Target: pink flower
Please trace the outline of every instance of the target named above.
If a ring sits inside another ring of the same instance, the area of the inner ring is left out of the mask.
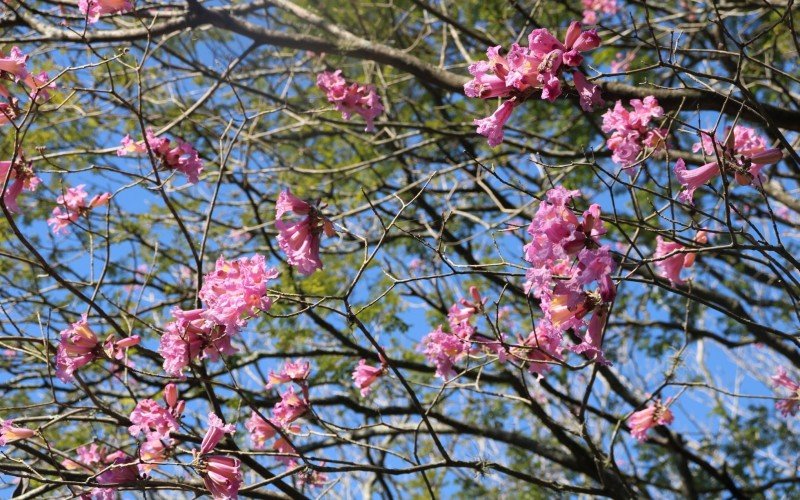
[[[66,192],[58,197],[56,201],[60,205],[66,210],[62,212],[61,207],[55,207],[52,213],[53,215],[47,222],[52,228],[55,235],[66,229],[69,224],[77,221],[80,216],[86,216],[91,210],[107,203],[110,198],[110,193],[105,193],[94,196],[87,204],[86,199],[88,195],[81,184],[73,188],[68,188]]]
[[[20,211],[17,200],[23,189],[31,192],[35,191],[42,180],[35,175],[32,166],[32,162],[26,162],[22,153],[13,164],[9,161],[4,161],[0,162],[0,184],[8,177],[6,189],[3,198],[3,202],[10,212],[18,213]]]
[[[371,385],[379,378],[386,373],[386,368],[383,364],[379,367],[374,367],[366,364],[366,359],[361,359],[352,374],[352,378],[359,389],[362,397],[366,397],[369,393],[371,389]]]
[[[653,427],[660,425],[669,425],[674,421],[674,417],[668,406],[671,400],[667,400],[666,405],[662,405],[660,400],[655,400],[645,409],[635,412],[628,418],[627,423],[631,430],[631,435],[640,442],[646,441],[648,430]]]
[[[383,113],[384,109],[375,87],[373,85],[356,83],[348,84],[341,75],[342,71],[338,70],[334,72],[323,72],[317,76],[317,86],[324,91],[329,102],[335,104],[337,110],[341,111],[344,119],[349,121],[351,114],[360,114],[365,120],[367,125],[364,131],[371,132],[375,130],[374,119]]]
[[[520,347],[512,347],[511,352],[514,357],[528,364],[528,371],[540,377],[551,370],[558,363],[563,359],[561,355],[561,336],[558,332],[552,331],[547,323],[543,322],[536,330],[531,332],[527,337],[521,340]]]
[[[250,419],[246,421],[245,426],[249,433],[255,449],[263,449],[265,445],[266,441],[274,437],[281,426],[280,423],[269,421],[261,417],[256,412],[252,412]]]
[[[149,473],[157,465],[166,461],[172,441],[171,439],[164,440],[153,434],[148,434],[146,440],[139,448],[139,457],[141,462],[138,467],[141,474]]]
[[[279,454],[276,459],[285,465],[292,467],[297,464],[294,458],[298,455],[295,447],[284,437],[280,437],[273,445],[273,450]]]
[[[464,339],[452,334],[444,332],[440,324],[436,330],[432,331],[423,338],[419,348],[425,355],[429,362],[433,363],[436,367],[436,375],[444,380],[453,377],[456,373],[453,368],[454,364],[469,354],[471,349],[471,344],[469,339]]]
[[[319,253],[320,239],[323,232],[329,236],[335,234],[332,223],[322,215],[318,207],[296,197],[288,189],[281,192],[276,207],[276,227],[279,231],[278,242],[281,249],[286,253],[288,263],[297,269],[302,275],[310,275],[323,266]],[[306,217],[298,221],[290,222],[279,220],[286,212],[291,212],[296,215],[305,215]]]
[[[310,373],[310,363],[303,360],[299,360],[295,362],[286,361],[281,371],[277,374],[271,370],[268,379],[268,384],[266,385],[266,389],[270,389],[277,385],[293,381],[297,383],[304,384]]]
[[[234,332],[246,324],[247,320],[260,312],[269,310],[273,302],[267,295],[267,282],[278,277],[277,269],[267,268],[264,255],[256,255],[249,258],[245,257],[228,262],[222,256],[217,260],[215,270],[205,275],[202,287],[198,296],[207,304],[203,313],[203,317],[227,328],[230,332]]]
[[[683,190],[679,193],[678,198],[685,203],[693,205],[693,196],[696,189],[721,173],[717,162],[711,162],[692,170],[687,170],[684,160],[679,158],[674,167],[674,172],[679,183],[683,186]]]
[[[610,64],[610,69],[612,73],[617,73],[626,72],[630,69],[630,65],[634,60],[636,56],[636,51],[632,51],[624,54],[620,52],[615,55],[615,59]]]
[[[172,311],[172,315],[177,319],[165,326],[165,333],[161,336],[159,352],[164,359],[163,367],[167,374],[174,376],[182,376],[185,368],[194,360],[200,357],[216,360],[220,354],[233,354],[238,351],[231,345],[230,337],[225,326],[217,324],[204,318],[204,309],[184,311],[176,307]]]
[[[610,15],[615,14],[618,10],[616,0],[581,0],[584,8],[583,15],[583,23],[588,24],[597,24],[597,17],[599,13]]]
[[[62,466],[69,470],[76,470],[82,468],[92,470],[88,467],[105,461],[105,451],[96,444],[92,443],[89,447],[83,446],[78,447],[76,451],[79,462],[70,459],[66,459],[60,463]]]
[[[32,437],[36,434],[35,430],[14,426],[12,420],[4,420],[0,419],[0,446],[4,446],[9,443],[20,440],[28,439]]]
[[[192,145],[180,139],[175,140],[177,144],[173,147],[169,139],[156,137],[151,128],[146,128],[146,141],[134,142],[128,134],[122,139],[121,144],[117,151],[117,156],[126,156],[130,154],[142,154],[147,152],[149,147],[155,157],[159,160],[162,167],[169,170],[176,170],[184,173],[192,184],[199,182],[199,176],[203,169],[203,161],[199,158],[199,154]]]
[[[578,93],[581,107],[584,111],[590,112],[597,108],[605,105],[605,101],[601,98],[601,94],[599,86],[589,83],[581,71],[573,71],[573,80]]]
[[[640,152],[646,149],[655,150],[663,148],[667,130],[650,126],[651,119],[663,117],[664,111],[653,96],[648,96],[642,100],[634,99],[629,101],[632,111],[625,108],[620,100],[616,102],[614,108],[608,110],[603,116],[603,123],[602,130],[607,133],[614,132],[607,140],[607,146],[613,151],[612,160],[624,168],[631,167],[638,159]]]
[[[130,420],[134,424],[129,427],[130,434],[135,437],[144,432],[148,439],[154,438],[161,439],[168,439],[171,432],[176,432],[179,428],[179,424],[174,415],[166,408],[162,407],[155,401],[151,399],[145,399],[139,401],[130,416]]]
[[[498,146],[503,140],[504,135],[503,128],[510,117],[513,110],[516,105],[515,99],[510,99],[501,104],[495,113],[486,118],[474,120],[473,124],[478,125],[477,133],[487,137],[489,145],[493,147]]]
[[[737,125],[731,131],[730,127],[726,128],[724,142],[718,141],[708,132],[701,132],[701,142],[695,143],[692,151],[703,151],[706,155],[713,156],[713,160],[721,161],[726,171],[730,171],[740,185],[754,184],[761,183],[761,170],[768,164],[775,163],[781,160],[783,156],[781,149],[766,147],[766,141],[751,128]]]
[[[113,463],[101,474],[97,478],[98,483],[105,485],[114,485],[127,483],[136,481],[138,477],[138,469],[135,463],[135,459],[121,452],[107,456],[107,460],[113,460]]]
[[[281,400],[274,406],[273,410],[274,420],[279,423],[282,428],[286,426],[306,413],[309,409],[308,401],[300,397],[294,392],[294,388],[290,386],[289,390],[281,394]]]
[[[782,416],[786,417],[790,415],[795,415],[800,409],[800,383],[791,378],[783,367],[777,367],[776,374],[771,377],[773,384],[777,387],[783,387],[787,389],[791,392],[791,397],[776,401],[775,406]]]
[[[79,0],[78,5],[80,12],[87,18],[88,24],[96,23],[101,15],[128,12],[133,10],[133,3],[129,0]]]
[[[18,82],[25,79],[29,74],[26,64],[28,56],[21,51],[18,46],[14,46],[6,57],[0,51],[0,73],[4,73],[11,76],[14,82]]]
[[[661,274],[674,284],[681,285],[685,283],[680,277],[681,270],[685,267],[690,267],[694,261],[694,253],[676,253],[668,257],[664,257],[672,253],[687,248],[676,242],[670,242],[666,241],[659,235],[657,238],[657,246],[654,258],[656,261],[655,265],[661,270]]]
[[[217,455],[212,455],[201,458],[199,469],[205,486],[213,498],[223,500],[234,499],[238,498],[238,491],[244,478],[240,470],[241,464],[239,458]]]
[[[231,435],[235,432],[235,426],[232,424],[226,424],[214,413],[212,412],[208,414],[208,423],[209,427],[201,443],[199,454],[204,455],[212,451],[227,433]]]
[[[76,370],[89,363],[99,355],[99,340],[89,327],[85,313],[80,320],[74,323],[68,328],[60,332],[60,341],[56,356],[56,375],[63,382],[71,381]]]

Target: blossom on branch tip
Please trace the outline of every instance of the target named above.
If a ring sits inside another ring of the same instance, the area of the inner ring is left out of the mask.
[[[771,378],[773,385],[777,387],[782,387],[791,391],[791,396],[775,402],[775,406],[782,416],[786,417],[790,415],[796,415],[800,409],[800,384],[794,379],[790,377],[784,368],[779,366],[775,374]]]
[[[254,411],[253,411],[250,418],[245,423],[245,427],[248,431],[252,442],[255,449],[264,449],[266,441],[274,437],[281,426],[280,423],[270,420],[268,421],[260,416]]]
[[[309,404],[307,400],[301,397],[296,394],[292,386],[287,391],[281,394],[281,401],[275,404],[273,409],[274,421],[278,422],[281,427],[285,427],[305,414],[309,409]]]
[[[601,94],[599,86],[588,82],[585,76],[581,71],[573,71],[573,81],[579,96],[579,102],[582,109],[587,112],[590,112],[597,108],[601,107],[605,105],[605,101],[601,98]]]
[[[618,12],[618,8],[616,0],[582,0],[583,9],[583,16],[582,23],[592,25],[597,24],[598,18],[598,14],[603,14],[612,15]]]
[[[32,192],[36,190],[42,180],[34,174],[31,161],[25,161],[24,156],[20,153],[18,158],[13,163],[10,161],[0,161],[0,184],[7,178],[6,188],[3,197],[3,203],[10,212],[15,213],[19,213],[20,211],[17,200],[22,191],[25,190]]]
[[[56,356],[56,375],[63,382],[68,382],[72,380],[75,371],[89,363],[99,355],[99,339],[89,327],[86,314],[80,320],[74,323],[68,328],[60,332],[60,340]]]
[[[220,354],[233,354],[238,351],[232,346],[230,337],[225,326],[217,324],[205,318],[203,309],[184,311],[176,307],[172,309],[172,314],[176,319],[166,325],[165,331],[160,340],[159,352],[164,359],[163,368],[169,376],[182,376],[185,368],[194,360],[201,357],[207,357],[213,361],[219,358]]]
[[[630,100],[629,104],[633,109],[629,110],[622,105],[622,101],[616,101],[615,105],[604,114],[602,128],[603,132],[611,134],[606,143],[613,153],[612,160],[624,168],[629,168],[639,159],[642,152],[664,149],[667,129],[654,127],[650,123],[652,119],[661,118],[664,114],[663,108],[658,103],[655,97],[649,96],[641,100],[637,99]]]
[[[133,3],[129,0],[78,0],[78,6],[80,11],[86,18],[89,24],[96,23],[101,15],[109,14],[122,13],[128,12],[133,10]]]
[[[135,141],[131,139],[130,135],[126,135],[121,141],[121,145],[117,150],[117,156],[127,156],[131,154],[144,154],[148,152],[148,148],[159,162],[162,167],[168,170],[176,170],[185,174],[191,184],[199,183],[199,176],[203,169],[203,162],[198,152],[190,143],[177,138],[174,147],[170,139],[157,137],[151,128],[147,128],[145,141]]]
[[[287,256],[287,262],[305,276],[312,274],[323,266],[319,253],[321,237],[323,233],[328,236],[333,236],[335,232],[329,219],[321,214],[321,207],[298,198],[292,194],[290,190],[286,189],[280,193],[276,206],[276,227],[279,231],[278,238],[278,243],[280,247]],[[285,221],[280,218],[290,212],[296,216],[304,216],[301,220]]]
[[[295,362],[286,361],[278,374],[271,370],[268,378],[268,382],[266,385],[266,389],[270,389],[277,385],[293,381],[302,385],[305,383],[310,373],[310,365],[309,361],[299,360]]]
[[[208,428],[201,443],[199,454],[203,455],[211,452],[226,434],[234,435],[235,429],[234,424],[226,424],[214,413],[212,412],[208,414]]]
[[[22,427],[14,426],[14,422],[11,420],[4,420],[0,419],[0,446],[4,446],[9,443],[30,438],[36,434],[35,430]]]
[[[88,213],[93,209],[106,204],[111,197],[110,193],[105,193],[95,196],[87,202],[88,193],[83,189],[84,185],[82,184],[72,188],[68,188],[66,192],[58,197],[56,201],[60,205],[53,209],[51,218],[47,220],[47,223],[52,226],[53,233],[58,234],[66,230],[67,226],[78,221],[80,216],[88,216]]]
[[[317,76],[317,87],[324,91],[329,102],[335,105],[337,110],[341,111],[344,119],[349,120],[352,114],[357,114],[363,117],[366,122],[365,131],[371,132],[375,131],[374,120],[384,112],[384,107],[374,85],[354,83],[348,84],[343,76],[341,69],[334,72],[325,71]]]
[[[129,428],[130,435],[136,437],[143,431],[148,439],[152,437],[160,439],[168,439],[171,432],[177,431],[179,427],[178,422],[173,414],[168,409],[161,406],[155,401],[151,399],[145,399],[139,401],[130,416],[132,424]]]
[[[627,423],[630,428],[632,436],[640,442],[647,440],[647,434],[650,428],[660,425],[669,425],[674,421],[674,417],[671,411],[668,407],[672,399],[668,399],[665,405],[658,400],[650,403],[645,409],[635,412],[627,419]]]
[[[366,359],[361,359],[352,374],[352,377],[356,385],[360,390],[361,397],[366,397],[371,390],[371,385],[387,372],[387,368],[384,362],[379,367],[375,367],[368,365]]]
[[[243,480],[243,476],[240,470],[241,466],[241,462],[238,458],[220,455],[203,456],[199,462],[198,469],[206,488],[215,500],[226,500],[238,498],[238,491]]]

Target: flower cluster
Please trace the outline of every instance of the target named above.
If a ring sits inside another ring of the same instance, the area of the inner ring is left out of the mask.
[[[621,101],[616,101],[614,108],[608,110],[603,116],[602,130],[606,133],[613,133],[607,140],[607,146],[613,151],[612,160],[624,168],[628,168],[638,161],[642,152],[658,150],[664,147],[667,129],[654,127],[650,123],[652,119],[664,116],[664,112],[654,96],[647,96],[643,100],[633,99],[628,102],[634,110],[629,110],[624,107]]]
[[[212,455],[211,453],[226,434],[232,435],[235,431],[235,426],[231,424],[225,424],[215,413],[209,413],[208,418],[209,427],[203,439],[194,465],[196,469],[201,476],[206,488],[214,499],[236,499],[243,479],[240,469],[241,463],[238,458],[224,455]]]
[[[529,34],[527,48],[514,43],[505,56],[500,54],[501,46],[490,47],[487,51],[487,61],[481,61],[470,65],[469,70],[473,77],[464,87],[466,96],[481,99],[502,98],[506,99],[494,114],[489,117],[475,121],[479,134],[486,136],[491,147],[499,145],[503,139],[503,127],[510,116],[513,108],[529,97],[537,89],[541,89],[541,98],[552,102],[562,93],[561,75],[567,67],[577,68],[583,61],[582,53],[600,46],[600,40],[595,30],[582,31],[580,23],[572,22],[568,29],[563,43],[557,39],[546,29],[536,29]],[[589,84],[578,69],[571,73],[580,98],[581,107],[588,112],[602,103],[598,86]]]
[[[575,197],[581,195],[579,190],[569,191],[560,186],[548,191],[546,201],[542,201],[528,229],[532,241],[524,246],[525,258],[532,266],[526,273],[525,291],[534,295],[539,300],[544,316],[536,333],[537,344],[551,348],[562,343],[564,332],[571,329],[582,339],[581,343],[568,348],[602,363],[606,363],[601,347],[601,337],[609,307],[616,295],[616,288],[610,277],[616,266],[608,246],[601,245],[598,240],[606,231],[600,217],[600,207],[596,204],[591,205],[580,220],[567,205]],[[590,314],[594,316],[587,322],[585,318]],[[586,327],[586,333],[580,333]]]
[[[374,119],[384,112],[384,108],[374,86],[369,84],[347,83],[340,69],[333,72],[325,71],[317,76],[317,87],[324,91],[329,102],[334,104],[337,110],[342,112],[343,118],[348,121],[353,114],[361,115],[366,121],[365,131],[370,132],[375,130]]]
[[[263,255],[256,255],[250,258],[244,257],[230,262],[221,257],[217,260],[215,270],[205,275],[199,298],[205,302],[206,308],[184,311],[176,307],[171,311],[175,320],[166,325],[165,332],[161,338],[159,351],[163,358],[165,371],[172,376],[180,376],[191,361],[200,357],[207,357],[214,361],[221,354],[232,354],[238,351],[231,345],[231,336],[244,327],[249,319],[260,312],[269,310],[272,303],[267,294],[267,282],[278,276],[277,270],[266,267],[266,261]]]
[[[265,449],[267,441],[277,437],[272,446],[273,450],[279,454],[276,458],[290,469],[299,465],[294,456],[298,454],[289,440],[289,435],[301,432],[301,427],[293,423],[310,410],[308,380],[310,373],[310,364],[302,359],[294,362],[286,361],[278,374],[271,370],[266,388],[271,389],[281,384],[293,383],[299,386],[301,394],[298,394],[292,385],[280,395],[280,400],[273,406],[271,418],[266,419],[253,411],[245,426],[249,433],[254,449]],[[317,486],[325,482],[324,475],[311,471],[301,478],[309,484]]]
[[[660,235],[656,237],[657,243],[657,248],[654,256],[656,267],[660,269],[661,275],[668,279],[673,284],[681,285],[685,283],[680,277],[681,270],[692,266],[696,259],[696,253],[692,252],[682,252],[686,247],[676,242],[665,241]],[[708,240],[706,231],[699,231],[695,238],[695,242],[701,244],[706,244]]]
[[[199,154],[191,144],[177,138],[174,147],[170,139],[156,137],[151,128],[146,128],[146,141],[133,141],[128,134],[122,139],[121,144],[117,151],[117,156],[126,156],[130,154],[143,154],[148,152],[148,148],[159,161],[162,167],[167,170],[176,170],[185,174],[188,178],[190,183],[195,184],[199,181],[199,176],[203,169],[203,161],[199,158]]]
[[[15,83],[24,83],[30,90],[29,96],[37,102],[42,102],[47,100],[51,97],[48,89],[52,89],[56,88],[55,83],[50,81],[49,76],[44,72],[36,74],[29,72],[27,65],[28,56],[21,51],[18,47],[14,46],[8,54],[0,53],[0,78],[9,80]],[[11,101],[11,94],[7,87],[0,83],[0,94]]]
[[[592,25],[597,23],[598,19],[598,14],[612,15],[617,13],[618,9],[616,0],[582,0],[583,9],[583,16],[582,23]]]
[[[787,389],[791,392],[791,396],[775,402],[776,409],[785,417],[796,414],[800,408],[800,383],[790,377],[783,367],[778,367],[775,375],[771,377],[773,384],[777,387],[783,387]]]
[[[307,202],[296,197],[288,189],[281,192],[276,204],[276,226],[279,232],[278,237],[279,246],[286,253],[288,263],[304,275],[310,275],[323,266],[319,253],[321,235],[334,236],[335,231],[331,222],[321,214],[321,207],[316,204]],[[303,218],[296,221],[285,221],[280,219],[288,212]]]
[[[25,161],[24,157],[21,152],[15,162],[7,161],[0,162],[0,183],[8,179],[5,191],[3,197],[3,203],[10,212],[18,213],[20,211],[18,206],[17,199],[23,190],[34,192],[42,180],[34,174],[31,161]]]
[[[56,201],[60,206],[55,207],[52,212],[52,217],[46,221],[51,226],[54,234],[58,234],[66,230],[69,225],[78,221],[79,217],[88,215],[91,210],[98,207],[106,204],[112,195],[107,192],[93,197],[87,202],[88,193],[83,189],[85,185],[81,184],[73,188],[68,188],[66,192],[58,197]]]
[[[677,178],[683,188],[679,195],[680,200],[688,204],[693,204],[693,196],[696,189],[721,174],[721,164],[726,172],[731,172],[739,185],[757,184],[761,182],[761,170],[768,164],[776,163],[782,159],[783,153],[779,148],[767,148],[766,141],[751,128],[737,125],[732,129],[726,128],[724,142],[716,140],[711,133],[701,132],[701,141],[694,144],[693,151],[697,152],[702,150],[706,155],[715,159],[693,170],[688,170],[683,159],[677,159],[674,169]]]
[[[635,412],[627,419],[627,423],[630,428],[632,436],[640,442],[646,441],[649,429],[661,425],[665,426],[671,424],[674,420],[674,416],[668,407],[672,399],[668,399],[664,405],[659,400],[655,400],[645,409]]]
[[[91,24],[96,23],[101,15],[129,12],[133,10],[133,3],[129,0],[79,0],[78,5],[80,11],[86,18],[87,22]]]
[[[139,336],[132,336],[117,341],[112,333],[101,346],[98,338],[88,325],[87,317],[85,313],[80,320],[72,324],[66,329],[60,332],[60,341],[56,355],[56,376],[63,382],[68,382],[73,379],[75,371],[104,354],[111,359],[122,359],[126,350],[136,345],[140,342]]]
[[[477,352],[477,348],[473,348],[472,344],[476,343],[486,351],[498,355],[501,362],[505,361],[505,347],[498,341],[477,333],[476,327],[472,323],[474,317],[484,311],[485,299],[482,299],[477,288],[473,286],[469,289],[472,301],[462,298],[459,303],[453,304],[448,312],[448,320],[450,332],[443,331],[442,324],[424,337],[419,346],[419,350],[424,353],[428,361],[436,366],[436,376],[446,380],[456,375],[454,367],[457,362]],[[505,338],[501,334],[501,341]]]

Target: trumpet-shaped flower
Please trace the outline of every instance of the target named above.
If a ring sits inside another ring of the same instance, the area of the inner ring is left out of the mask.
[[[630,428],[632,436],[640,442],[646,441],[649,429],[661,425],[665,426],[671,424],[674,420],[674,416],[669,408],[670,400],[667,400],[666,405],[662,404],[659,399],[648,405],[645,409],[635,412],[628,418],[627,423]]]
[[[319,253],[322,232],[331,237],[334,233],[332,223],[321,214],[320,208],[296,197],[287,189],[280,193],[276,207],[276,227],[279,231],[278,238],[279,245],[286,255],[288,263],[304,275],[310,275],[323,266]],[[305,217],[299,220],[291,221],[279,220],[288,212]]]
[[[9,443],[30,438],[34,436],[36,432],[35,430],[29,429],[22,427],[14,426],[12,420],[4,420],[0,419],[0,446],[4,446]]]
[[[238,458],[219,455],[204,456],[200,461],[199,470],[205,486],[211,495],[216,500],[228,500],[238,498],[238,491],[243,480],[242,474],[240,470],[241,462]]]
[[[145,141],[133,141],[128,134],[122,139],[121,144],[117,151],[117,156],[127,156],[131,154],[143,154],[148,152],[148,146],[151,152],[159,161],[162,167],[168,170],[176,170],[185,174],[191,184],[196,184],[199,180],[199,176],[203,169],[203,163],[197,150],[189,143],[177,138],[174,147],[170,139],[157,137],[151,128],[147,128]]]
[[[96,23],[101,15],[110,14],[123,13],[128,12],[133,10],[133,3],[129,0],[78,0],[78,6],[80,11],[86,18],[89,24]]]
[[[68,328],[60,332],[60,341],[56,356],[56,375],[63,382],[68,382],[72,380],[75,371],[89,363],[99,355],[99,339],[89,327],[85,313],[80,320],[74,323]]]
[[[359,114],[366,122],[365,131],[370,132],[375,131],[374,120],[384,112],[384,107],[374,85],[354,83],[348,84],[343,76],[341,69],[334,72],[323,72],[317,76],[317,86],[324,91],[329,102],[335,105],[336,109],[341,112],[344,119],[348,121],[353,114]]]
[[[178,422],[172,412],[168,409],[161,406],[155,401],[151,399],[145,399],[139,401],[130,416],[130,420],[134,424],[129,427],[130,434],[135,437],[144,432],[147,438],[168,439],[171,432],[177,431],[179,427]]]
[[[775,375],[772,376],[772,383],[777,387],[782,387],[791,391],[791,397],[785,398],[775,402],[775,408],[785,417],[791,415],[795,415],[800,409],[800,384],[796,380],[791,378],[783,367],[778,367]]]
[[[368,365],[365,359],[361,359],[352,374],[352,377],[356,385],[360,389],[361,397],[366,397],[369,393],[371,389],[371,385],[386,373],[386,366],[382,364],[381,366],[375,367]]]

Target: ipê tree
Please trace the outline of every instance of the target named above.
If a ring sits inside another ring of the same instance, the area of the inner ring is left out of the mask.
[[[343,498],[794,497],[798,492],[796,414],[800,408],[799,275],[800,83],[797,70],[799,9],[793,2],[440,0],[398,0],[393,2],[40,0],[3,1],[0,94],[2,201],[0,379],[0,486],[3,498],[339,497]]]

